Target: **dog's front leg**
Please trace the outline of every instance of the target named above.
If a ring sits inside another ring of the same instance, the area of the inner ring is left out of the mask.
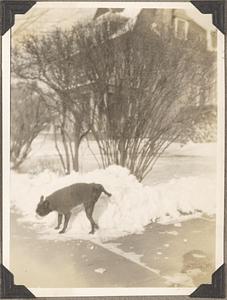
[[[63,229],[59,232],[60,234],[65,232],[68,225],[69,220],[71,215],[71,212],[67,212],[69,213],[64,214],[64,218],[65,217]]]
[[[62,222],[62,220],[63,214],[58,213],[58,224],[55,228],[55,229],[59,229]]]

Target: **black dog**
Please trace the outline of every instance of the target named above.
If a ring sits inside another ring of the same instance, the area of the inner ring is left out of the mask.
[[[86,215],[89,220],[91,224],[91,234],[94,234],[95,228],[98,229],[98,225],[94,221],[92,217],[93,212],[95,204],[103,191],[107,196],[111,197],[111,194],[107,192],[101,184],[97,184],[93,183],[89,184],[85,183],[79,183],[69,186],[65,187],[55,192],[50,195],[44,200],[44,196],[42,196],[36,210],[37,214],[41,216],[45,216],[52,211],[58,211],[58,226],[54,229],[59,229],[61,224],[63,215],[65,217],[63,229],[58,233],[65,233],[71,214],[71,210],[78,205],[83,204],[85,209]]]

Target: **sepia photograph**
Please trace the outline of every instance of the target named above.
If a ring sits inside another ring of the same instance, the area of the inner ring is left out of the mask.
[[[211,284],[212,275],[223,263],[224,197],[224,91],[223,68],[224,64],[223,35],[212,23],[212,15],[202,13],[190,3],[151,3],[42,2],[38,2],[24,14],[15,16],[15,24],[3,37],[4,55],[8,55],[3,65],[8,71],[5,78],[9,76],[3,95],[8,98],[3,111],[6,144],[4,164],[4,204],[5,244],[3,262],[14,276],[15,284],[25,286],[36,296],[115,295],[189,295],[202,284]]]

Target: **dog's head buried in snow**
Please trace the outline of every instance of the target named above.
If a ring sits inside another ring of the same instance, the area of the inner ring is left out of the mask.
[[[58,223],[55,229],[59,229],[62,222],[63,214],[64,216],[64,224],[63,229],[58,233],[65,233],[71,214],[71,210],[78,205],[83,204],[85,209],[86,215],[91,224],[91,229],[90,233],[93,234],[98,227],[98,226],[94,221],[92,216],[95,204],[98,200],[102,192],[106,194],[110,198],[111,194],[107,192],[101,184],[91,183],[77,183],[72,185],[68,186],[56,191],[44,199],[44,196],[41,196],[40,201],[37,206],[36,213],[40,216],[45,216],[52,211],[58,211]]]
[[[37,206],[36,211],[36,212],[38,215],[43,217],[44,216],[45,216],[51,212],[50,205],[50,204],[48,200],[44,200],[44,196],[41,196],[40,201]]]

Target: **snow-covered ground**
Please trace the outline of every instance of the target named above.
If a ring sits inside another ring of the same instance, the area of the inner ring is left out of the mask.
[[[107,240],[130,234],[143,232],[145,226],[152,222],[159,222],[163,223],[174,222],[197,216],[201,213],[215,214],[215,178],[209,174],[206,176],[193,176],[172,179],[167,182],[146,186],[139,182],[127,169],[113,165],[104,170],[101,169],[82,174],[76,173],[66,176],[60,176],[46,170],[38,175],[34,175],[11,173],[11,202],[12,208],[22,214],[21,222],[28,222],[30,226],[36,227],[41,234],[40,237],[48,239],[74,239],[78,238],[87,239],[95,239],[101,241]],[[112,195],[111,199],[104,195],[102,195],[96,204],[94,212],[94,218],[100,228],[93,237],[87,233],[90,231],[90,224],[82,207],[76,208],[69,224],[67,231],[64,235],[60,235],[53,229],[56,225],[57,220],[57,216],[54,211],[47,216],[39,219],[34,212],[41,195],[47,196],[52,192],[63,187],[78,182],[92,182],[101,183]]]
[[[165,287],[186,287],[197,286],[202,283],[208,283],[215,268],[215,253],[216,169],[216,144],[188,144],[184,146],[173,144],[158,161],[151,173],[140,183],[127,169],[113,165],[105,170],[99,169],[96,162],[85,143],[80,148],[80,162],[81,172],[65,176],[52,171],[58,159],[51,141],[42,138],[33,145],[31,158],[26,161],[20,173],[11,172],[11,252],[11,268],[15,276],[17,284],[25,284],[32,287],[59,287],[62,283],[64,287],[133,287],[138,286]],[[95,205],[94,218],[100,229],[93,235],[89,235],[90,225],[82,206],[75,208],[65,234],[59,234],[54,228],[57,222],[57,215],[54,211],[44,218],[36,216],[35,211],[41,195],[46,196],[56,190],[76,182],[100,182],[113,196],[109,198],[104,193]],[[95,143],[91,142],[92,151],[98,155]],[[32,276],[37,272],[40,276]],[[29,270],[23,267],[29,265]],[[45,161],[43,165],[38,163]],[[52,251],[54,255],[50,258]],[[48,274],[52,274],[50,279]]]
[[[165,156],[174,155],[180,155],[201,156],[212,157],[216,155],[217,146],[216,143],[196,143],[190,142],[186,144],[174,143],[170,145],[163,155]],[[32,145],[32,151],[30,156],[34,157],[43,156],[43,155],[48,156],[52,156],[57,154],[53,141],[51,140],[49,136],[41,135],[35,139]],[[96,142],[91,140],[88,143],[85,139],[80,146],[80,152],[81,158],[85,156],[92,156],[92,154],[88,147],[88,144],[93,153],[95,153],[98,157],[99,153],[98,147]],[[63,151],[61,144],[59,144],[59,148]]]

